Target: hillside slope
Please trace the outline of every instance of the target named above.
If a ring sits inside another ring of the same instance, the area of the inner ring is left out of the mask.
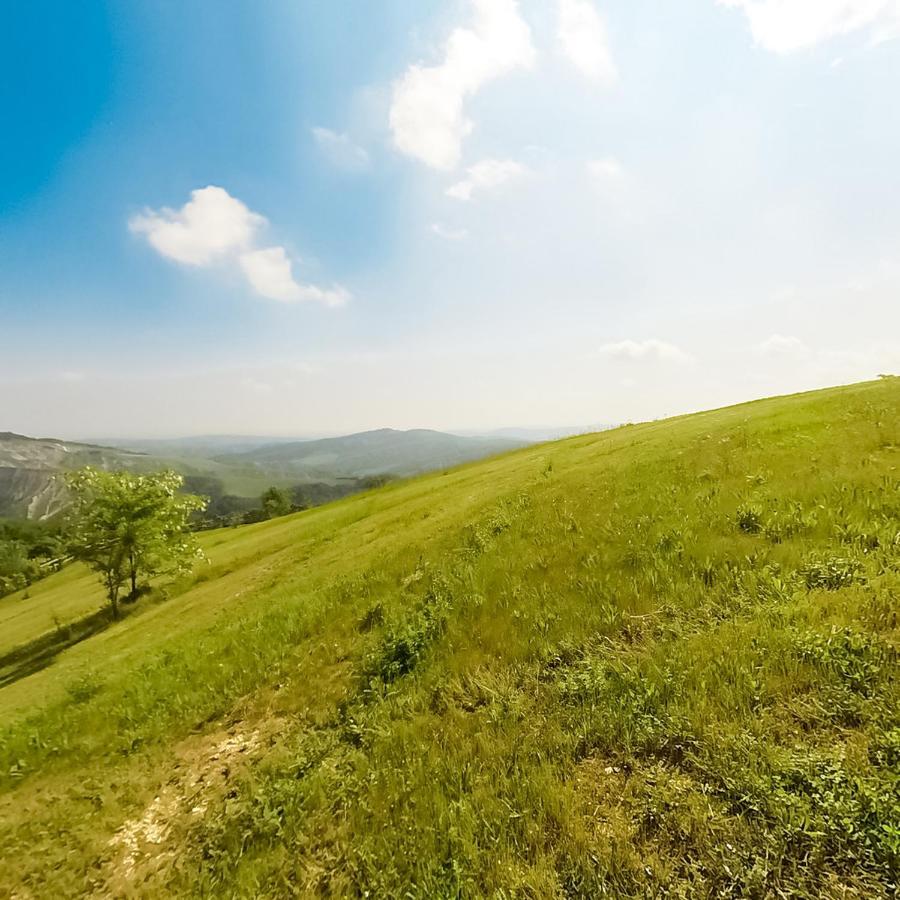
[[[122,622],[62,653],[44,669],[0,690],[0,895],[20,896],[721,897],[892,897],[900,860],[900,467],[900,380],[883,381],[765,401],[543,445],[383,489],[273,522],[204,535],[210,563]],[[23,641],[57,602],[99,601],[89,579],[74,568],[0,604],[0,621],[30,601],[35,619],[19,629]]]

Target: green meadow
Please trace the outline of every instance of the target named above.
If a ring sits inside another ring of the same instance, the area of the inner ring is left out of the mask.
[[[873,898],[897,895],[900,860],[900,378],[762,401],[545,444],[408,481],[270,522],[202,534],[207,561],[176,583],[159,584],[120,621],[49,656],[42,668],[0,689],[0,895],[19,898],[320,896],[438,898],[750,897]],[[0,656],[63,631],[105,603],[95,576],[73,565],[0,602]]]

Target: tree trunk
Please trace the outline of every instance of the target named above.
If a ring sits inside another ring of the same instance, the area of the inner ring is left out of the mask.
[[[112,608],[113,619],[118,621],[119,617],[118,592],[117,588],[110,593],[110,600]]]
[[[131,590],[130,598],[133,603],[137,598],[137,570],[133,550],[129,555]]]

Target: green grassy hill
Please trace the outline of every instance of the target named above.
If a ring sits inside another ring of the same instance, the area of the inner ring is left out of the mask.
[[[64,651],[43,669],[0,690],[0,897],[120,896],[619,897],[893,897],[900,862],[900,379],[883,381],[765,401],[548,444],[403,483],[273,522],[203,535],[210,562],[109,629]],[[0,631],[7,646],[37,638],[58,618],[91,611],[102,600],[90,578],[73,567],[0,604]]]

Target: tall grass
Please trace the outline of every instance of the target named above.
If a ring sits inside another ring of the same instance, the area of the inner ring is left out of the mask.
[[[900,864],[900,716],[898,602],[900,594],[900,385],[885,380],[572,439],[376,492],[235,537],[216,574],[94,646],[91,641],[31,680],[37,702],[0,735],[2,889],[55,897],[110,889],[118,862],[109,837],[195,766],[203,774],[206,735],[229,725],[260,733],[263,749],[234,764],[194,812],[190,797],[179,798],[162,846],[148,846],[127,889],[142,896],[599,897],[893,896]]]

